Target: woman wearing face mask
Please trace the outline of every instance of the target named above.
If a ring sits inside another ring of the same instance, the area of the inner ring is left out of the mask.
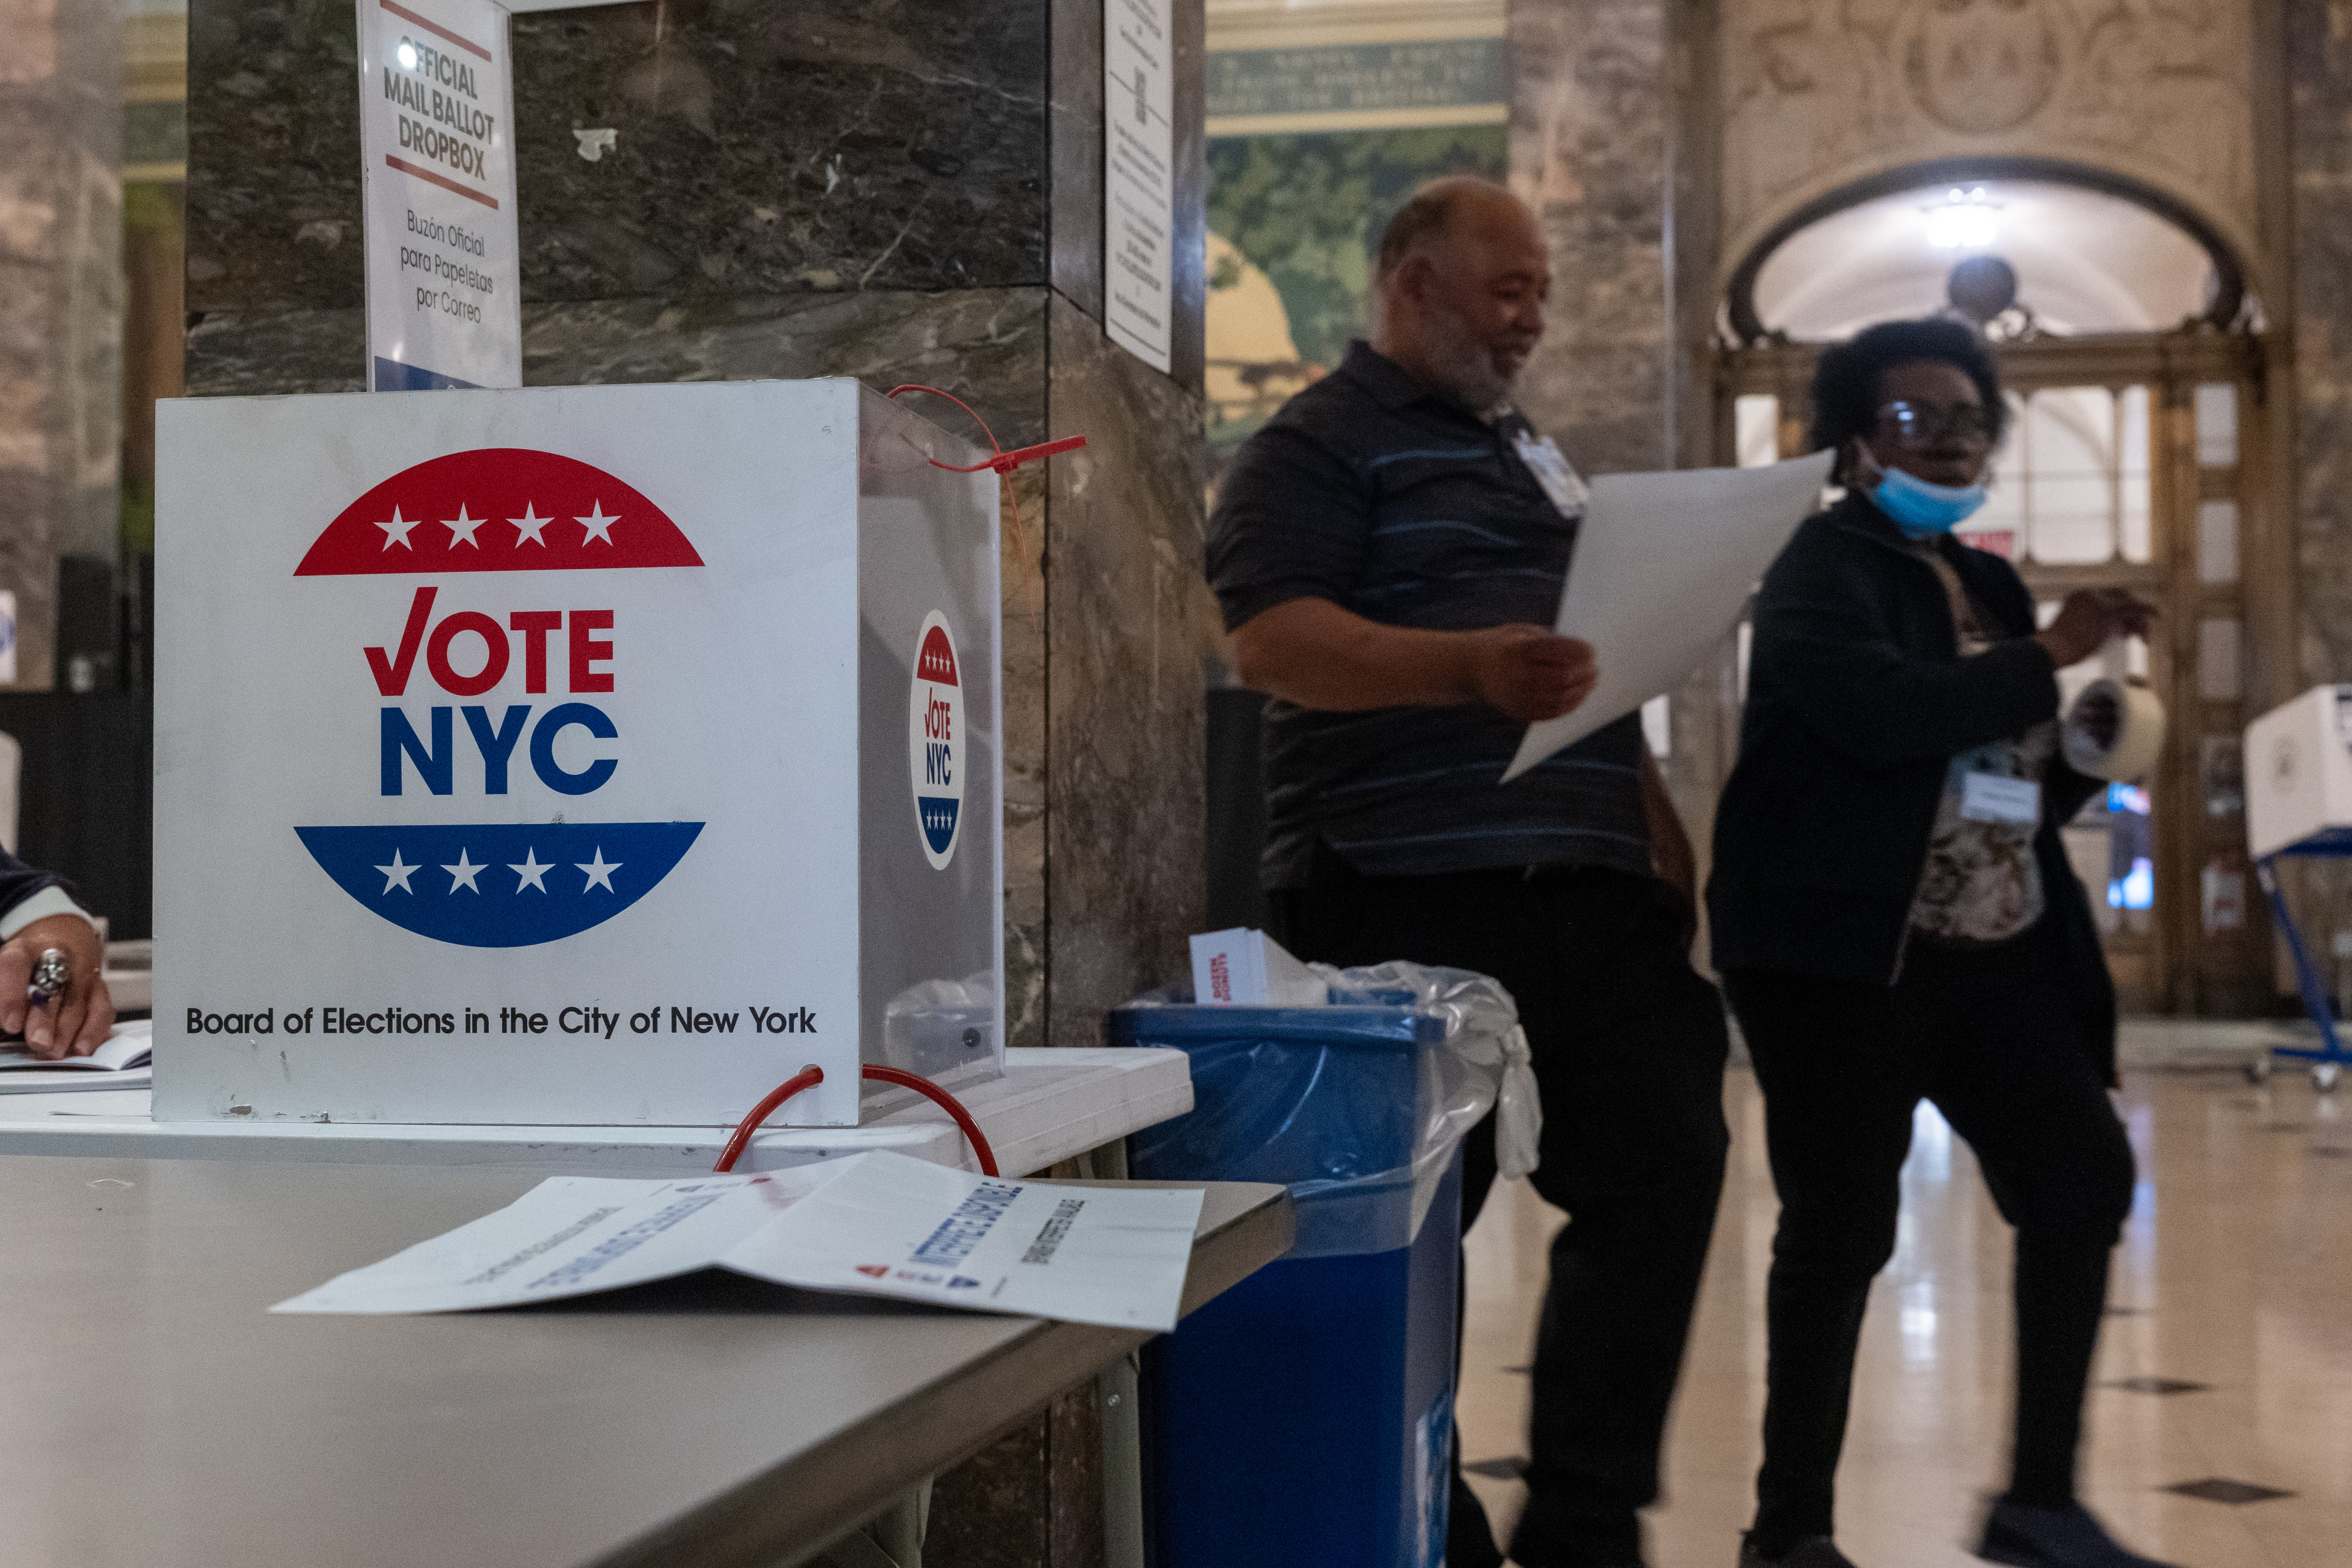
[[[2120,591],[2079,591],[2039,633],[2031,595],[2008,562],[1958,543],[1949,531],[1979,508],[2005,412],[1991,356],[1971,331],[1950,321],[1878,325],[1822,356],[1814,387],[1814,446],[1836,447],[1845,499],[1807,522],[1766,578],[1759,596],[1739,757],[1717,814],[1710,900],[1714,951],[1764,1093],[1770,1164],[1782,1205],[1769,1286],[1769,1393],[1757,1517],[1740,1554],[1741,1567],[1852,1568],[1832,1542],[1832,1492],[1866,1291],[1895,1244],[1899,1183],[1917,1100],[1927,1097],[1975,1151],[1999,1209],[2015,1228],[2016,1418],[2012,1477],[1987,1517],[1978,1555],[2022,1568],[2153,1568],[2115,1543],[2073,1493],[2083,1399],[2105,1301],[2108,1258],[2133,1198],[2134,1160],[2106,1090],[2114,1071],[2114,999],[2088,903],[2063,850],[2058,828],[2099,786],[2058,755],[2058,670],[2148,625],[2151,607]]]

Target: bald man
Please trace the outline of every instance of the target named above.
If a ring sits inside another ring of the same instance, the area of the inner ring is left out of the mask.
[[[1522,1568],[1634,1568],[1643,1562],[1638,1510],[1656,1498],[1659,1447],[1717,1205],[1727,1138],[1719,1103],[1727,1037],[1720,998],[1688,961],[1694,915],[1689,846],[1631,714],[1507,785],[1498,783],[1527,724],[1571,711],[1593,688],[1593,650],[1550,632],[1582,510],[1583,486],[1557,448],[1509,405],[1510,387],[1544,329],[1549,259],[1532,214],[1505,189],[1454,178],[1419,192],[1386,228],[1378,251],[1376,331],[1245,444],[1221,488],[1207,557],[1243,683],[1271,695],[1263,731],[1270,832],[1261,870],[1281,940],[1304,957],[1346,965],[1404,959],[1480,971],[1500,979],[1516,997],[1531,1043],[1546,1119],[1537,1190],[1570,1215],[1555,1244],[1533,1369],[1527,1508],[1511,1545]],[[1479,1504],[1459,1478],[1457,1451],[1447,1551],[1448,1568],[1496,1568],[1502,1560]],[[1465,1146],[1464,1226],[1473,1222],[1496,1173],[1491,1117]]]

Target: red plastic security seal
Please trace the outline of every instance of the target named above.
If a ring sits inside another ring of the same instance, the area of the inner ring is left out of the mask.
[[[929,459],[933,466],[953,472],[975,472],[986,468],[1004,475],[1025,463],[1086,447],[1087,437],[1081,435],[1004,451],[984,419],[961,399],[942,389],[920,384],[903,384],[891,389],[886,395],[894,400],[906,392],[919,392],[941,397],[956,405],[979,425],[995,454],[980,464],[966,466],[950,465]]]
[[[983,1174],[992,1177],[1001,1175],[992,1149],[974,1120],[954,1097],[928,1080],[896,1068],[871,1065],[861,1068],[861,1078],[912,1089],[940,1106],[954,1120],[971,1143]],[[808,1066],[763,1098],[734,1130],[713,1168],[718,1173],[730,1172],[761,1123],[782,1105],[799,1093],[822,1082],[825,1074],[820,1067]]]
[[[966,466],[949,465],[926,456],[932,466],[951,472],[973,472],[990,468],[1007,480],[1003,488],[1016,562],[1033,617],[1037,614],[1036,584],[1033,576],[1016,497],[1009,481],[1013,470],[1024,464],[1086,447],[1087,438],[1083,435],[1057,439],[1005,452],[985,420],[960,398],[942,389],[920,384],[901,384],[886,394],[892,400],[908,392],[919,392],[943,398],[964,411],[980,427],[995,454],[980,464]]]

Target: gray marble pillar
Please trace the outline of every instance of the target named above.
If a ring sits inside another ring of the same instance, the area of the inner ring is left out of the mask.
[[[2289,509],[2296,522],[2300,614],[2297,688],[2352,678],[2352,3],[2330,2],[2286,7],[2293,112],[2294,298],[2289,318],[2296,324],[2293,369],[2297,421],[2294,490]]]
[[[1100,1012],[1149,986],[1190,974],[1183,941],[1203,914],[1205,658],[1218,637],[1218,614],[1203,585],[1200,507],[1204,481],[1201,394],[1154,372],[1100,335],[1076,304],[1056,291],[1050,303],[1052,436],[1087,433],[1090,446],[1058,475],[1049,508],[1047,831],[1052,1044],[1098,1045]]]
[[[60,3],[0,7],[0,585],[17,598],[17,687],[39,689],[68,682],[58,656],[60,574],[78,588],[79,623],[73,666],[84,689],[110,677],[111,644],[111,582],[116,552],[120,423],[121,169],[120,24],[110,5]]]
[[[2293,323],[2291,461],[2283,465],[2287,489],[2279,510],[2289,520],[2294,564],[2294,638],[2287,659],[2293,689],[2264,693],[2276,701],[2313,685],[2352,679],[2352,2],[2327,0],[2284,6],[2285,70],[2290,87],[2291,130],[2285,138],[2292,164],[2291,307],[2274,313]],[[2352,889],[2341,862],[2299,858],[2284,864],[2287,892],[2307,933],[2352,921]]]
[[[1511,68],[1510,184],[1537,210],[1551,255],[1553,273],[1548,331],[1522,375],[1520,403],[1539,426],[1553,433],[1580,468],[1596,473],[1670,468],[1672,326],[1666,201],[1668,123],[1674,107],[1664,89],[1666,20],[1664,0],[1517,0],[1508,15]]]
[[[1513,0],[1507,19],[1510,62],[1509,184],[1537,211],[1552,259],[1552,287],[1546,334],[1522,375],[1519,404],[1583,471],[1592,474],[1675,468],[1709,461],[1707,255],[1710,160],[1693,154],[1687,83],[1692,41],[1706,7],[1664,0]],[[1720,670],[1710,663],[1669,695],[1671,748],[1661,767],[1706,869],[1715,800],[1730,756]]]

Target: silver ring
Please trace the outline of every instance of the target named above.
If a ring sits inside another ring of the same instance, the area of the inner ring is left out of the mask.
[[[41,952],[34,966],[31,978],[31,989],[41,994],[45,999],[61,994],[67,988],[70,976],[70,970],[68,956],[61,949],[48,948]]]

